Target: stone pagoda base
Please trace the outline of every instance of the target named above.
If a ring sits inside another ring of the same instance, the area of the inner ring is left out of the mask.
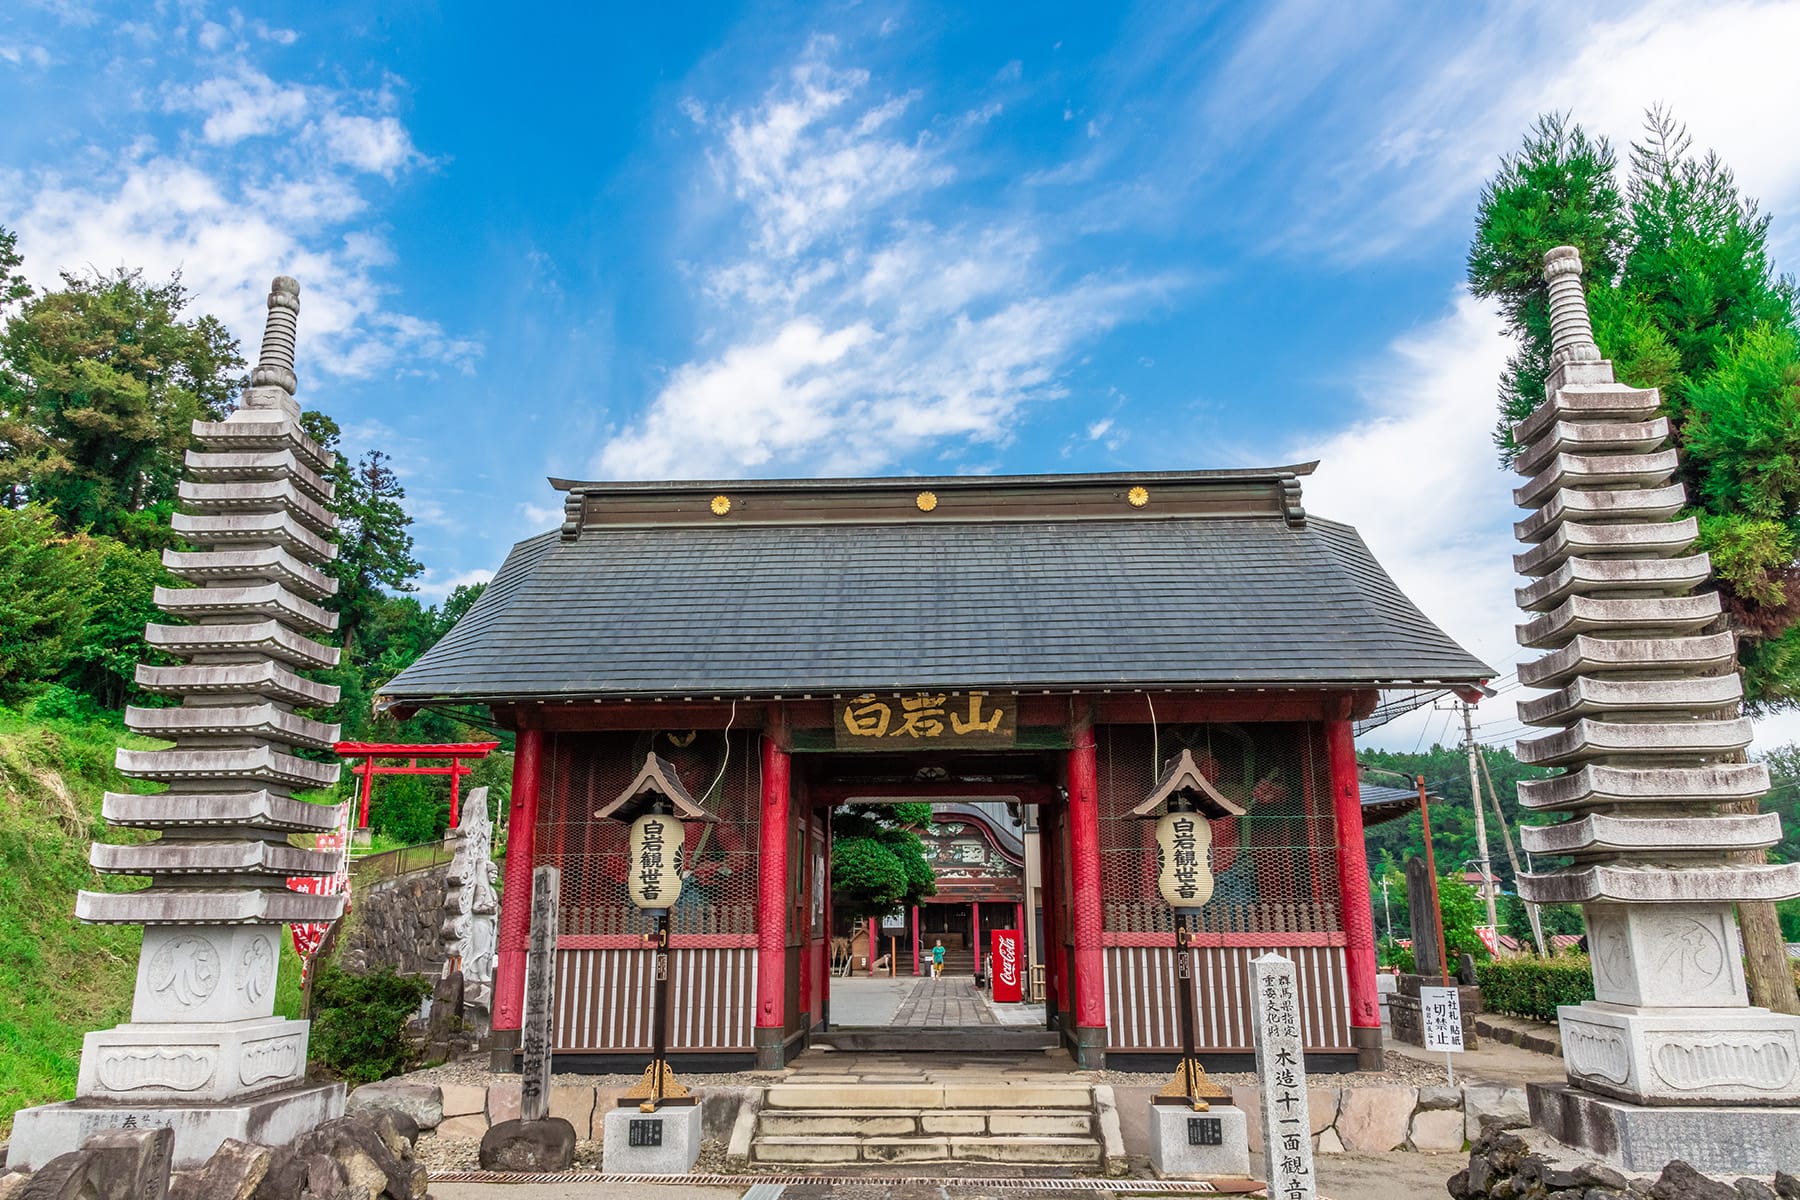
[[[1758,1105],[1791,1104],[1800,1083],[1800,1018],[1756,1007],[1688,1008],[1643,1008],[1592,1001],[1559,1008],[1559,1027],[1570,1082],[1582,1089],[1634,1104],[1673,1105],[1741,1104]]]
[[[1531,1084],[1527,1087],[1532,1123],[1560,1141],[1626,1172],[1654,1174],[1678,1158],[1701,1172],[1731,1176],[1770,1175],[1777,1171],[1800,1172],[1800,1107],[1640,1106],[1598,1096],[1565,1083]]]
[[[228,1103],[136,1103],[82,1099],[24,1109],[15,1115],[7,1162],[8,1168],[34,1170],[59,1155],[75,1150],[91,1135],[117,1130],[168,1127],[174,1131],[174,1168],[187,1169],[203,1164],[227,1138],[273,1146],[287,1144],[322,1122],[344,1115],[345,1088],[342,1083],[298,1085]]]

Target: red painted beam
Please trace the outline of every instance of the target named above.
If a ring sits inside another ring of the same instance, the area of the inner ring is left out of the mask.
[[[1018,799],[1021,803],[1044,804],[1058,800],[1058,789],[1048,784],[1036,783],[978,783],[858,784],[827,782],[812,785],[811,794],[816,801],[833,805],[858,800],[917,800],[923,802],[946,802],[963,798],[995,798]]]
[[[333,750],[341,756],[350,757],[376,756],[380,757],[433,758],[482,758],[499,747],[498,741],[481,743],[425,744],[343,742],[334,743]]]
[[[1067,752],[1069,804],[1067,810],[1070,862],[1070,903],[1073,931],[1073,983],[1076,1028],[1103,1028],[1106,1023],[1104,961],[1102,942],[1102,893],[1097,792],[1097,750],[1092,726],[1084,724],[1074,732],[1073,747]]]

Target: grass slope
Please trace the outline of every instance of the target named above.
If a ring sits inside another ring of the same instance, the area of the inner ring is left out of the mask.
[[[105,828],[100,815],[103,792],[140,790],[113,770],[114,751],[121,746],[150,748],[165,744],[132,735],[118,725],[26,717],[0,708],[0,801],[6,809],[0,824],[0,1138],[8,1134],[16,1109],[73,1096],[83,1033],[128,1021],[141,936],[140,928],[84,925],[73,917],[78,890],[129,890],[143,881],[99,876],[87,864],[91,840],[130,841],[131,834]],[[285,936],[275,1012],[293,1017],[299,1011],[298,962]]]

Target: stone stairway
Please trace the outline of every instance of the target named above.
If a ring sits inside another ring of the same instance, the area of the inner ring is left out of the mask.
[[[870,1080],[808,1080],[805,1076],[766,1089],[752,1144],[751,1159],[760,1164],[835,1165],[959,1162],[1100,1168],[1103,1156],[1091,1087],[1071,1080],[978,1082],[881,1082]]]

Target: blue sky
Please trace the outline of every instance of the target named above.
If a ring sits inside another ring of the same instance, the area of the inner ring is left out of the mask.
[[[1667,103],[1773,213],[1779,261],[1791,265],[1800,158],[1788,117],[1800,107],[1797,4],[1446,5],[1354,4],[964,6],[919,4],[584,6],[507,18],[476,4],[226,6],[23,0],[0,15],[0,223],[18,230],[30,273],[124,265],[182,277],[253,349],[268,279],[280,271],[302,280],[300,398],[339,419],[349,449],[386,448],[408,487],[427,601],[495,569],[511,543],[561,519],[545,476],[668,477],[1165,469],[1325,460],[1306,492],[1312,511],[1356,524],[1422,608],[1503,672],[1514,664],[1509,487],[1486,441],[1504,347],[1495,315],[1460,290],[1478,186],[1539,112],[1559,108],[1619,142],[1631,139],[1646,105]],[[1435,739],[1445,716],[1418,716],[1381,735],[1393,746]],[[1510,694],[1483,710],[1489,736],[1512,737]]]

